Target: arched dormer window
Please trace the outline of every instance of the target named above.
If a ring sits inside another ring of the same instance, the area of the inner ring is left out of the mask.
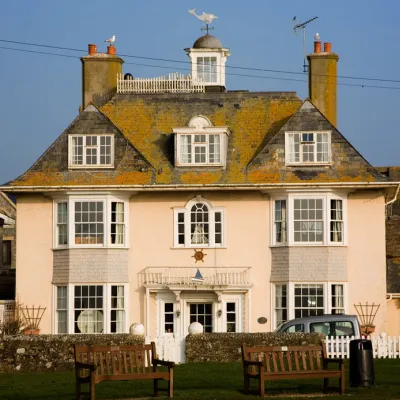
[[[224,243],[224,232],[223,209],[219,207],[214,207],[207,201],[198,195],[196,198],[188,202],[185,208],[174,208],[174,247],[190,247],[194,248],[205,247],[223,247]]]

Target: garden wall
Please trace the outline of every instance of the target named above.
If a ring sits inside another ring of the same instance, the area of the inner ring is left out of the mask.
[[[219,333],[206,333],[202,334],[191,334],[186,337],[186,360],[188,363],[193,362],[205,362],[209,361],[218,362],[229,362],[241,360],[241,353],[240,348],[242,343],[252,346],[263,345],[268,346],[313,345],[322,343],[323,336],[318,333]]]
[[[74,343],[93,345],[109,345],[140,344],[144,344],[144,336],[125,334],[103,334],[95,335],[91,335],[26,335],[6,336],[0,337],[0,373],[17,371],[26,372],[51,371],[64,371],[73,370],[74,366]]]

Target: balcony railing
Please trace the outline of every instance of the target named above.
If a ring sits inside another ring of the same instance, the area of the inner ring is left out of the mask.
[[[200,285],[209,286],[247,287],[252,285],[251,267],[200,267],[146,267],[139,275],[140,284],[146,286],[196,286]],[[198,279],[199,275],[196,276],[198,269],[202,278]]]
[[[154,78],[131,78],[125,79],[120,73],[117,77],[117,93],[192,93],[205,92],[205,83],[195,80],[189,75],[186,76],[178,73],[172,73],[168,75]]]

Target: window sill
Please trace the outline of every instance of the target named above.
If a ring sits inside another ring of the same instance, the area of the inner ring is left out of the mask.
[[[310,243],[303,243],[289,244],[285,243],[287,244],[273,244],[268,247],[272,248],[289,247],[347,247],[348,245],[343,243],[333,244],[334,243],[324,244],[320,243],[316,244]]]
[[[288,167],[328,167],[332,165],[332,163],[330,162],[317,162],[313,163],[285,163],[285,166]]]
[[[175,164],[175,167],[181,169],[186,168],[190,169],[197,168],[203,169],[204,168],[213,168],[217,169],[224,168],[227,166],[224,164],[210,164],[198,163],[196,164]]]
[[[112,249],[117,250],[128,250],[131,248],[129,247],[106,246],[66,246],[64,247],[53,247],[52,250],[55,251],[67,250],[74,249],[89,249],[104,250],[102,249],[108,250]]]
[[[92,165],[69,165],[68,168],[71,169],[114,169],[114,165],[94,165],[90,164]]]
[[[170,247],[171,250],[187,250],[200,249],[205,250],[209,249],[216,250],[223,249],[227,249],[227,247],[225,246],[205,246],[197,245],[199,246],[181,247]]]

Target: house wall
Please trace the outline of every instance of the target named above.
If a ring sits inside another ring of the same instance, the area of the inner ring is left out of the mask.
[[[127,273],[130,284],[128,319],[128,326],[135,322],[146,323],[146,301],[145,290],[140,284],[138,274],[147,267],[195,267],[201,269],[207,267],[251,267],[253,286],[250,294],[246,294],[243,300],[246,309],[251,308],[250,322],[244,315],[244,329],[254,332],[265,332],[271,330],[271,265],[272,261],[270,243],[270,203],[268,195],[257,192],[217,192],[199,193],[191,192],[153,193],[140,193],[131,197],[129,215],[129,249],[112,251],[104,249],[92,250],[77,249],[52,251],[52,199],[39,195],[23,195],[18,201],[17,296],[24,305],[47,306],[40,327],[43,333],[51,333],[52,307],[52,281],[63,283],[68,276],[69,282],[84,281],[77,275],[79,267],[93,273],[85,276],[93,283],[103,282],[105,278],[93,272],[101,269],[106,260],[111,261],[109,268],[117,260],[119,274],[107,274],[108,282],[116,282]],[[355,313],[354,304],[374,303],[380,306],[375,322],[377,330],[386,330],[386,296],[384,214],[384,195],[375,191],[361,191],[349,194],[348,207],[348,247],[329,248],[323,247],[293,249],[294,254],[306,252],[310,264],[314,265],[313,281],[333,279],[336,266],[338,273],[336,281],[348,282],[348,298],[347,303],[349,312]],[[225,207],[225,221],[226,248],[204,249],[204,262],[195,262],[193,248],[173,248],[173,207],[182,207],[197,195],[201,195],[215,207]],[[156,326],[155,318],[156,304],[154,293],[150,300],[150,333],[154,334]],[[318,267],[321,259],[326,253],[333,267],[324,267],[319,274]],[[75,272],[61,270],[66,255]],[[293,282],[311,281],[307,277],[296,274],[289,278]],[[257,322],[258,317],[266,317],[269,321],[263,325]],[[121,258],[126,259],[127,269],[120,265]]]
[[[43,333],[51,333],[52,301],[52,288],[53,262],[52,239],[53,235],[52,224],[52,200],[39,194],[18,196],[17,201],[17,258],[18,262],[16,280],[16,299],[25,306],[30,307],[47,307],[39,327]]]
[[[377,191],[359,191],[349,194],[348,209],[349,240],[348,255],[348,262],[349,294],[348,303],[351,313],[357,314],[353,304],[374,304],[379,306],[374,323],[378,332],[387,330],[386,305],[386,281],[385,248],[385,200],[383,194]]]

